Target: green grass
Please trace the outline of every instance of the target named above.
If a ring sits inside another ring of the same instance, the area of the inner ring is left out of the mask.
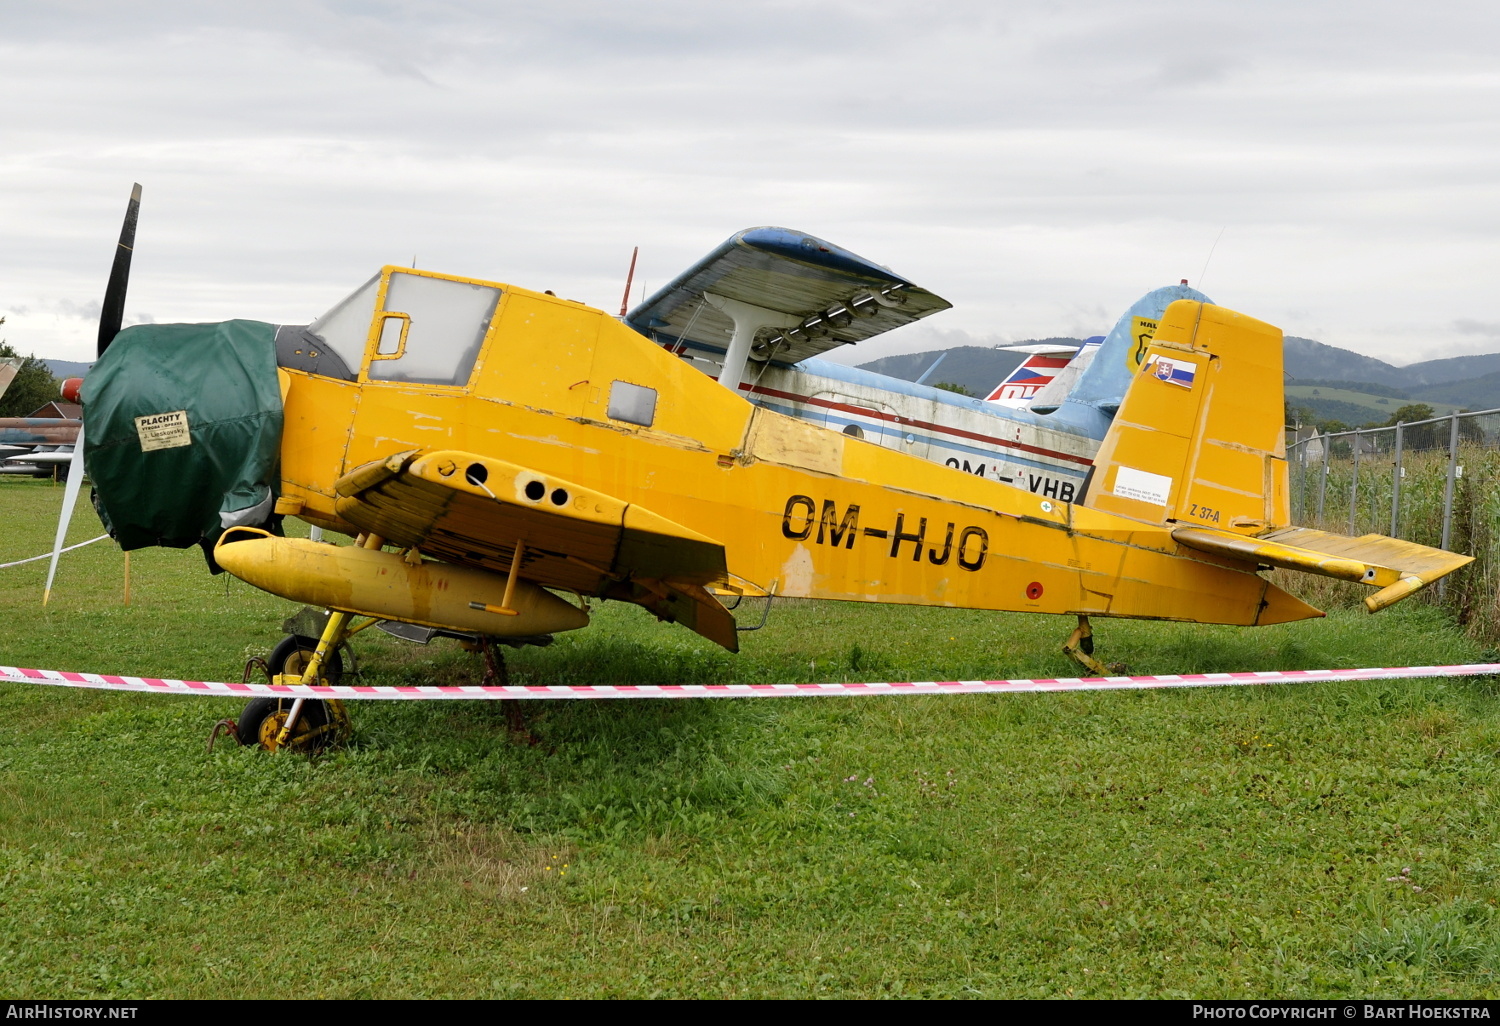
[[[353,743],[316,760],[204,746],[211,723],[238,710],[232,701],[0,684],[0,992],[24,997],[450,996],[1493,996],[1499,993],[1500,699],[1489,680],[1350,683],[1151,692],[895,698],[524,703],[534,746],[512,737],[498,703],[357,703]],[[1063,619],[893,607],[785,602],[735,657],[631,607],[604,607],[593,628],[510,658],[515,680],[534,682],[879,680],[1066,674]],[[51,607],[39,608],[43,564],[0,571],[0,664],[225,679],[275,641],[287,604],[204,571],[197,551],[135,552],[133,605],[120,604],[121,553],[102,544],[66,556]],[[1375,618],[1337,610],[1328,619],[1256,631],[1100,621],[1100,653],[1140,673],[1468,661],[1480,652],[1437,608],[1410,603]],[[367,633],[355,643],[369,681],[474,681],[477,661],[444,642],[422,650]],[[45,550],[61,488],[0,479],[0,563]],[[72,528],[76,540],[98,532],[86,510]]]

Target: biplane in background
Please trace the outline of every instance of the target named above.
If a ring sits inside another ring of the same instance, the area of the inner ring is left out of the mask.
[[[785,229],[764,227],[739,232],[626,315],[625,322],[712,378],[721,379],[726,362],[740,368],[738,389],[753,403],[899,451],[1064,502],[1078,494],[1152,332],[1169,303],[1182,299],[1210,302],[1184,282],[1148,293],[1123,313],[1108,335],[1087,339],[1081,348],[1046,344],[1013,347],[1028,357],[983,399],[819,359],[821,355],[949,308],[950,304],[885,268],[825,241]],[[860,290],[869,298],[858,313],[842,301]],[[754,336],[741,353],[733,343],[742,324]]]
[[[746,366],[795,368],[811,356],[947,307],[944,301],[891,272],[808,236],[766,228],[736,236],[621,322],[583,304],[499,283],[389,265],[310,326],[243,321],[119,328],[139,193],[135,194],[105,296],[100,358],[82,385],[84,452],[101,519],[122,547],[202,545],[215,567],[286,599],[329,611],[317,639],[294,642],[273,666],[282,681],[325,682],[341,642],[377,620],[470,637],[497,671],[494,643],[531,641],[588,625],[591,600],[629,601],[735,652],[738,626],[719,595],[779,596],[1050,613],[1078,619],[1065,650],[1092,669],[1089,617],[1129,617],[1254,626],[1322,615],[1260,574],[1277,566],[1369,584],[1371,612],[1386,607],[1469,561],[1467,557],[1376,536],[1352,538],[1290,526],[1282,430],[1281,331],[1196,297],[1171,300],[1151,328],[1112,356],[1108,337],[1054,411],[1006,410],[1008,420],[1105,427],[1072,502],[1034,493],[887,445],[746,400]],[[270,748],[315,742],[343,719],[338,703],[255,701],[240,718],[240,739]],[[288,514],[355,540],[346,546],[280,536],[280,519]],[[684,339],[722,343],[715,380],[682,358]],[[1119,379],[1117,410],[1089,403]]]
[[[1081,346],[1061,345],[1053,343],[1022,344],[999,347],[1007,351],[1023,353],[1027,358],[985,396],[987,401],[1017,408],[1027,408],[1035,401],[1040,409],[1055,409],[1056,402],[1051,402],[1042,394],[1056,384],[1054,391],[1060,400],[1067,395],[1081,370],[1091,363],[1097,347],[1103,343],[1105,336],[1094,336],[1084,340]],[[1075,365],[1074,358],[1082,356]]]

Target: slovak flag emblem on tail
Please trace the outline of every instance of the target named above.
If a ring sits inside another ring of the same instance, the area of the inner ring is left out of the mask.
[[[1156,356],[1145,369],[1159,379],[1168,383],[1191,389],[1195,380],[1196,366],[1189,362],[1173,360],[1162,356]]]

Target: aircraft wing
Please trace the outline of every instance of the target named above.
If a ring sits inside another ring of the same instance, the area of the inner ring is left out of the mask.
[[[764,328],[750,351],[753,358],[789,366],[841,345],[852,344],[948,308],[952,304],[889,270],[826,241],[785,228],[759,227],[739,232],[627,314],[625,323],[658,342],[717,352],[726,351],[734,323],[711,303],[706,295],[718,296],[776,312],[797,323],[787,328]]]
[[[521,548],[520,576],[542,586],[635,602],[736,652],[738,646],[733,617],[703,587],[728,579],[723,545],[634,504],[525,467],[457,450],[407,452],[355,468],[335,483],[337,514],[354,526],[442,561],[505,573]]]

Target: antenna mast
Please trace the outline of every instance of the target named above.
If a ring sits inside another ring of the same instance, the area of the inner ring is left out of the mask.
[[[620,317],[626,317],[628,306],[639,249],[637,245],[633,250],[628,272],[624,293],[620,310]]]

